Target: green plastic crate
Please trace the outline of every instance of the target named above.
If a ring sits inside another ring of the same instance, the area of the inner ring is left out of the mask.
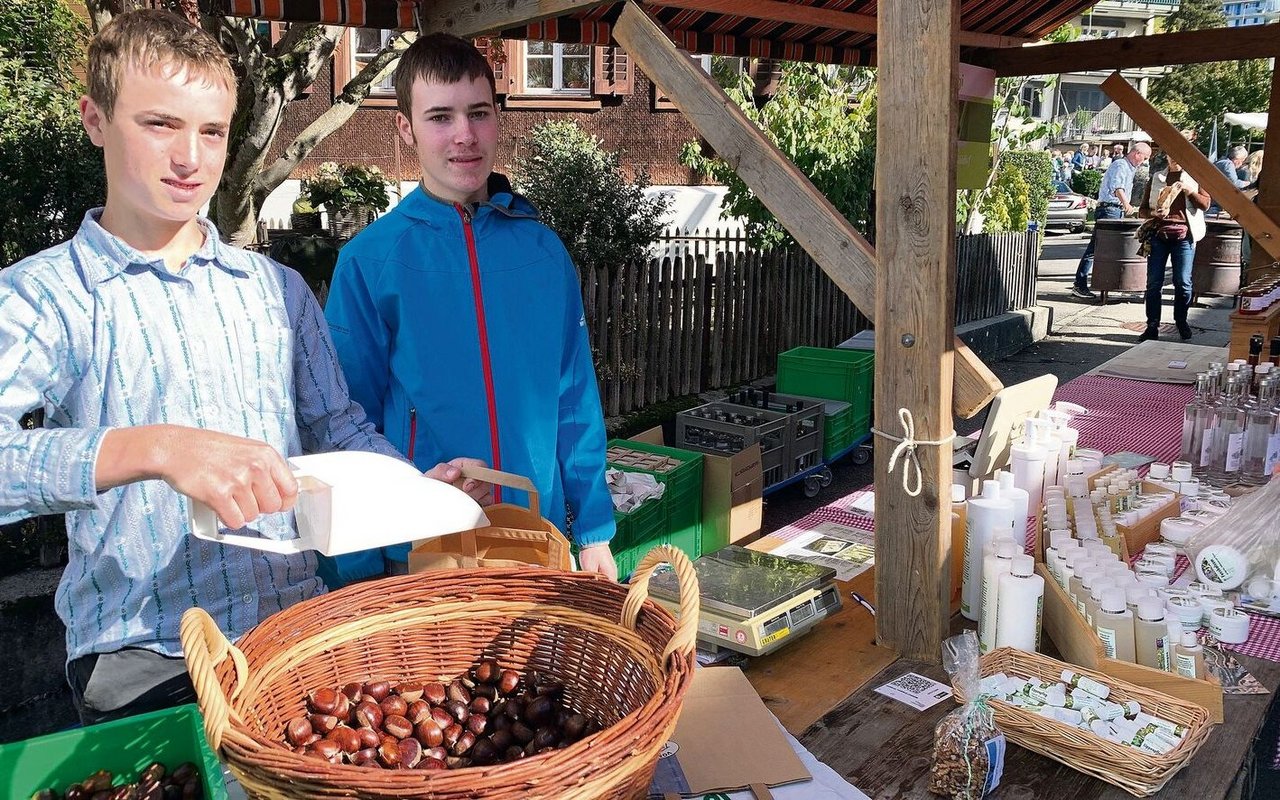
[[[830,462],[836,455],[849,448],[856,439],[853,408],[851,404],[843,403],[844,409],[836,414],[828,414],[824,431],[824,461]]]
[[[625,471],[642,472],[654,475],[656,480],[666,486],[662,501],[666,518],[666,532],[669,542],[679,547],[692,559],[701,555],[701,524],[704,458],[703,454],[688,450],[627,440],[613,440],[608,443],[609,448],[620,447],[641,452],[666,456],[681,462],[680,466],[665,472],[659,472],[628,465],[610,462],[609,467]],[[639,547],[645,545],[644,540],[632,536],[620,550],[635,545]],[[651,544],[643,548],[646,553]]]
[[[610,543],[611,549],[615,552],[625,548],[630,547],[632,541],[631,528],[631,521],[628,515],[622,513],[615,510],[614,515],[616,527],[616,531],[614,536]],[[575,547],[572,552],[576,555],[577,551]]]
[[[702,493],[700,485],[696,491],[669,491],[663,498],[666,503],[667,531],[670,543],[682,550],[692,561],[702,554]]]
[[[850,402],[855,422],[862,418],[870,419],[873,391],[874,353],[868,351],[809,347],[797,347],[778,355],[777,390],[790,394]]]
[[[24,799],[43,789],[53,789],[61,794],[69,786],[102,769],[111,771],[119,784],[134,780],[143,769],[158,760],[170,770],[185,762],[195,763],[200,772],[207,800],[227,800],[221,765],[208,746],[203,731],[203,720],[196,705],[186,705],[83,728],[74,729],[0,746],[0,797]]]

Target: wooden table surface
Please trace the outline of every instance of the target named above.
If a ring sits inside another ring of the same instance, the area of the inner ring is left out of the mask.
[[[798,738],[815,756],[875,800],[934,797],[927,790],[935,724],[956,705],[948,700],[922,713],[874,692],[874,688],[906,672],[916,672],[947,683],[948,679],[941,667],[899,659],[823,717]],[[1189,763],[1155,797],[1182,800],[1211,800],[1240,796],[1252,773],[1255,741],[1280,687],[1280,663],[1238,655],[1237,659],[1272,693],[1263,695],[1228,695],[1225,699],[1225,723],[1218,726]],[[1003,777],[994,798],[1085,800],[1116,800],[1133,797],[1123,790],[1011,743],[1007,751]]]

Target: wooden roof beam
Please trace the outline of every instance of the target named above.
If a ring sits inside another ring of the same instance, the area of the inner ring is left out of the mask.
[[[877,19],[874,15],[860,14],[776,0],[642,0],[645,6],[697,10],[734,16],[875,35],[877,31]],[[1034,39],[975,32],[962,32],[958,34],[961,46],[987,48],[1015,48]]]
[[[601,0],[442,0],[421,5],[419,15],[419,31],[424,32],[444,32],[467,38],[495,33],[502,30],[525,25],[568,14],[602,4]]]
[[[1103,70],[1107,71],[1145,67],[1166,66],[1273,57],[1280,56],[1280,23],[1262,25],[1198,30],[1018,47],[978,50],[965,54],[967,62],[994,69],[999,77],[1051,74]]]
[[[1127,114],[1217,201],[1220,206],[1231,214],[1254,239],[1256,244],[1280,261],[1280,226],[1230,182],[1216,167],[1121,76],[1119,72],[1115,72],[1100,85],[1103,91]]]
[[[747,118],[741,109],[633,2],[626,3],[613,31],[616,40],[711,145],[723,157],[799,243],[863,313],[874,321],[876,310],[877,267],[875,250],[787,157]],[[1003,385],[984,363],[960,340],[954,337],[954,413],[969,418],[986,406]]]

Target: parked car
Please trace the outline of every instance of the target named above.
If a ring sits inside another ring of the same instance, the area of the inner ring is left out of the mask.
[[[1086,217],[1090,203],[1085,196],[1072,191],[1066,183],[1057,180],[1054,184],[1055,195],[1050,199],[1048,211],[1046,229],[1065,228],[1073,234],[1085,230]]]

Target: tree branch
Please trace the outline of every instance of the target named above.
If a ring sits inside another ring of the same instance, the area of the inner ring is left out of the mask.
[[[91,26],[94,35],[113,19],[115,12],[115,7],[112,0],[86,0],[85,5],[90,17]]]
[[[394,67],[401,54],[411,41],[410,33],[401,33],[393,39],[345,85],[330,107],[302,131],[275,161],[260,173],[256,181],[254,191],[264,197],[286,180],[296,166],[325,138],[335,131],[351,117],[370,92],[373,85],[384,78]]]

